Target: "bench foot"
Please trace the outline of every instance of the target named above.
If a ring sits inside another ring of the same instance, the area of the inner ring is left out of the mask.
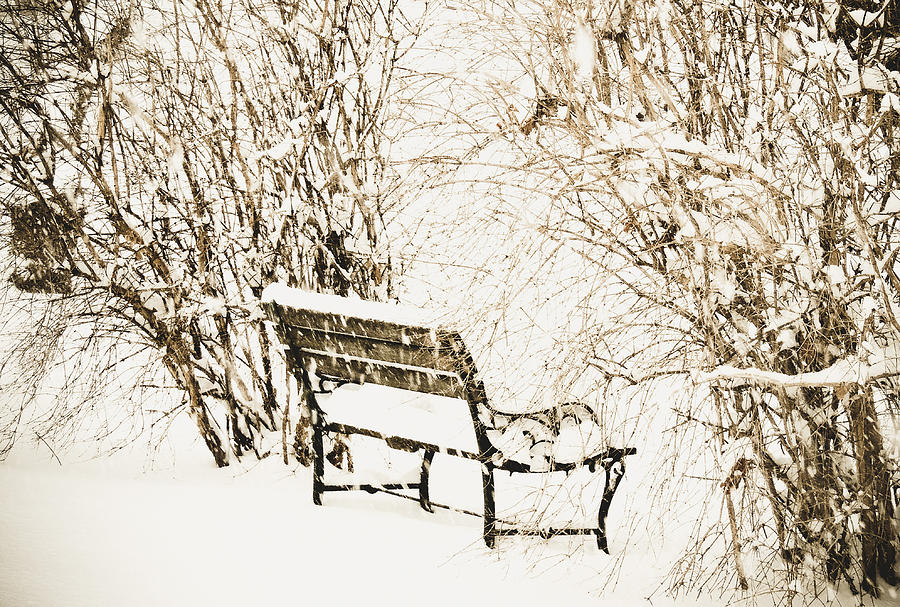
[[[312,442],[314,459],[313,464],[313,503],[316,505],[322,505],[322,494],[324,490],[324,460],[323,431],[321,413],[317,407],[311,407],[310,409],[313,432]],[[311,391],[307,393],[312,397]]]
[[[489,466],[484,466],[482,470],[484,495],[484,511],[483,515],[484,527],[483,535],[486,546],[492,550],[496,545],[497,530],[496,525],[495,491],[494,478],[494,468]]]
[[[607,555],[611,554],[609,552],[606,534],[605,529],[601,529],[597,531],[597,541],[598,549],[607,554]]]
[[[612,500],[625,471],[624,457],[603,462],[604,469],[607,476],[606,485],[599,509],[598,514],[598,528],[597,541],[599,549],[608,554],[609,554],[605,523]]]
[[[435,512],[430,502],[429,489],[429,477],[431,464],[435,455],[435,451],[426,450],[424,454],[420,477],[419,492],[420,494],[419,499],[421,507],[426,511],[430,513]]]
[[[313,449],[314,453],[313,472],[313,503],[316,505],[322,505],[322,494],[324,490],[324,455],[322,430],[320,425],[313,423]]]

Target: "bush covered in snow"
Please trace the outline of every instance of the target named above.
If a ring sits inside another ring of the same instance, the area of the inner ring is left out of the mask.
[[[415,32],[413,22],[402,20],[396,0],[310,2],[73,2],[9,2],[0,9],[0,185],[9,231],[13,288],[7,300],[41,311],[33,319],[39,331],[51,321],[69,338],[143,344],[184,394],[184,402],[217,463],[224,466],[232,455],[259,450],[259,433],[289,424],[288,396],[271,335],[265,330],[257,301],[263,287],[274,280],[364,298],[386,297],[390,288],[389,258],[380,236],[385,160],[382,128],[390,77],[405,43]],[[26,367],[50,347],[46,340],[24,339],[9,353]],[[3,433],[13,439],[22,409],[9,417]],[[38,373],[22,376],[10,389],[42,381]],[[47,429],[66,425],[51,416]]]
[[[697,536],[697,546],[673,573],[672,587],[736,579],[741,587],[770,582],[789,595],[798,592],[797,579],[813,580],[813,597],[844,581],[856,592],[878,593],[879,583],[897,584],[894,566],[898,542],[890,497],[896,454],[889,438],[897,395],[900,284],[898,258],[898,117],[900,17],[892,3],[747,1],[734,3],[669,0],[582,2],[454,2],[457,51],[446,54],[456,80],[444,88],[446,149],[460,149],[447,164],[437,152],[417,164],[435,186],[477,197],[486,207],[469,207],[455,219],[467,227],[495,226],[489,238],[497,254],[471,272],[473,293],[485,287],[497,301],[495,331],[524,309],[520,335],[556,328],[544,345],[566,380],[547,387],[558,393],[578,383],[596,385],[611,417],[622,389],[647,388],[662,378],[680,378],[694,390],[690,404],[676,410],[678,428],[696,424],[707,434],[713,478],[719,478],[713,509],[723,505],[721,522]],[[541,313],[568,301],[569,317],[557,325]],[[465,272],[470,258],[454,259],[447,257],[455,272]],[[462,232],[451,220],[440,239]]]

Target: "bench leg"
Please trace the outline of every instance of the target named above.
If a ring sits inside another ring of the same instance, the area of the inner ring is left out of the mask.
[[[433,508],[430,501],[428,484],[431,464],[435,456],[435,452],[426,450],[424,454],[420,477],[419,493],[420,493],[419,499],[421,507],[426,511],[430,513],[434,512]]]
[[[598,521],[597,538],[598,548],[604,552],[609,554],[605,523],[612,500],[621,479],[624,475],[625,471],[624,460],[618,459],[603,465],[607,476],[606,481],[606,485],[599,509],[598,516]]]
[[[294,375],[298,386],[310,414],[310,420],[313,431],[312,441],[313,453],[313,477],[312,490],[313,504],[322,506],[322,494],[324,490],[324,457],[323,436],[325,421],[321,410],[316,400],[312,387],[312,383],[306,369],[295,369]]]
[[[491,549],[495,548],[497,535],[496,528],[496,518],[494,476],[494,467],[483,463],[482,471],[484,495],[484,512],[483,516],[484,524],[484,540],[487,547]]]
[[[323,431],[322,422],[318,410],[314,409],[311,411],[313,431],[313,454],[314,458],[313,465],[313,503],[316,505],[322,505],[322,496],[324,485],[324,464]]]

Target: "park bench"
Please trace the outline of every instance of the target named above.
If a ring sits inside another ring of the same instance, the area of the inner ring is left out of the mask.
[[[471,355],[458,332],[410,320],[409,315],[398,312],[399,307],[307,292],[276,284],[265,289],[261,302],[283,345],[289,370],[295,377],[310,412],[313,434],[313,502],[321,506],[323,492],[362,490],[372,493],[381,491],[409,499],[417,499],[423,509],[433,513],[433,506],[454,509],[429,500],[429,471],[437,452],[482,463],[483,514],[463,511],[483,518],[483,536],[487,547],[494,548],[497,537],[518,534],[548,537],[559,535],[595,535],[599,548],[608,553],[605,522],[612,500],[625,471],[624,456],[635,454],[637,449],[609,447],[573,462],[545,460],[539,465],[509,457],[492,443],[498,427],[518,418],[554,429],[566,415],[585,415],[586,406],[572,404],[544,412],[519,415],[501,412],[492,407]],[[389,436],[372,429],[329,421],[315,394],[324,392],[325,381],[333,385],[370,383],[417,392],[461,399],[467,403],[478,450],[452,448],[409,437]],[[540,529],[526,528],[497,520],[495,505],[495,472],[532,473],[571,472],[586,465],[592,473],[601,467],[606,472],[596,527]],[[419,483],[326,484],[323,438],[326,433],[355,434],[383,440],[390,448],[423,455]],[[418,490],[417,498],[398,492],[407,489]]]

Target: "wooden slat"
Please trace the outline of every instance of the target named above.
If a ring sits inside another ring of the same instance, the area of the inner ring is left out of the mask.
[[[391,448],[414,453],[421,450],[479,461],[486,459],[481,455],[460,449],[444,447],[435,444],[399,436],[387,436],[379,432],[347,424],[335,423],[329,423],[325,426],[328,431],[337,432],[348,435],[357,434],[383,440]]]
[[[457,367],[452,351],[438,347],[422,347],[404,344],[394,341],[389,341],[321,330],[289,326],[286,330],[288,343],[297,348],[316,350],[391,363],[439,370],[455,374]]]
[[[282,322],[289,327],[307,328],[359,337],[396,342],[422,348],[433,348],[440,345],[440,331],[432,328],[406,325],[323,312],[286,307],[273,303],[263,304],[269,312],[269,316],[275,323]]]
[[[525,528],[501,528],[496,531],[497,535],[502,536],[513,536],[518,535],[535,536],[539,536],[545,539],[550,539],[556,536],[596,535],[603,535],[602,529],[594,528],[549,528],[545,529]]]
[[[371,383],[408,390],[456,398],[464,398],[463,388],[457,376],[436,371],[430,371],[398,366],[336,354],[317,352],[306,349],[294,349],[295,356],[301,360],[308,366],[311,361],[315,364],[316,371],[328,376],[345,379],[354,383]]]
[[[342,491],[355,491],[360,490],[370,493],[374,493],[383,489],[388,490],[405,490],[420,489],[420,483],[389,483],[377,485],[369,484],[347,484],[337,485],[331,484],[323,486],[323,491],[329,492]]]

